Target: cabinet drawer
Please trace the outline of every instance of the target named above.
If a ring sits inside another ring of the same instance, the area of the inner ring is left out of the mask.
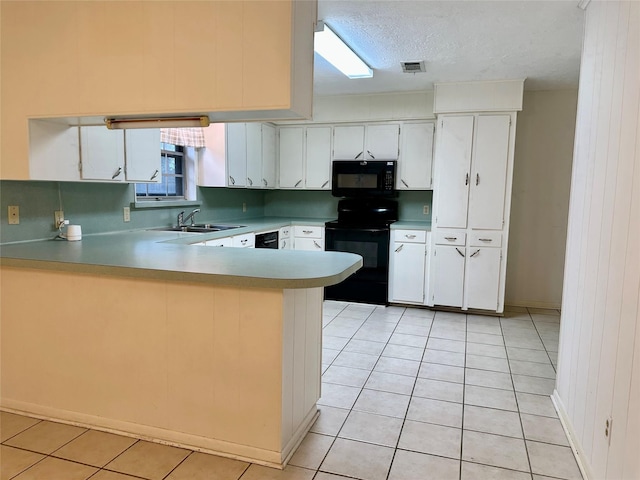
[[[279,229],[279,238],[281,239],[286,238],[290,238],[290,227],[283,227]]]
[[[233,247],[247,248],[251,248],[255,246],[255,233],[247,233],[249,234],[237,235],[232,237]]]
[[[416,243],[425,243],[426,239],[426,231],[422,230],[394,230],[393,233],[395,242]]]
[[[233,246],[233,242],[231,237],[227,237],[223,238],[205,241],[204,243],[206,246],[221,247],[231,247]]]
[[[323,226],[294,226],[294,236],[297,237],[318,238],[319,239],[323,238]]]
[[[469,239],[471,247],[501,247],[501,243],[502,235],[500,232],[472,232]]]
[[[451,245],[464,246],[466,239],[466,233],[462,231],[448,230],[438,230],[435,235],[435,243],[439,245]]]

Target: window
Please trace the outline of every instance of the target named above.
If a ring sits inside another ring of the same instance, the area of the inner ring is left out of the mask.
[[[161,143],[161,167],[162,181],[158,183],[137,183],[135,188],[136,192],[136,200],[160,200],[164,199],[173,200],[181,200],[185,199],[185,156],[184,147],[167,143]]]

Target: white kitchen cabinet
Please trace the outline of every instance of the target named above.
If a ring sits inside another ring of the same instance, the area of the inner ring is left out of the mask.
[[[255,247],[255,235],[252,231],[252,233],[237,235],[231,237],[232,241],[232,246],[238,248],[251,248]]]
[[[246,187],[251,188],[261,188],[262,166],[262,132],[260,123],[245,123],[246,147]]]
[[[463,302],[465,264],[466,249],[463,247],[458,247],[435,245],[431,265],[432,271],[431,284],[433,285],[432,290],[432,304],[455,307],[462,307]]]
[[[515,112],[509,113],[487,114],[443,115],[439,118],[435,162],[433,227],[434,241],[430,285],[429,305],[436,305],[503,312],[504,298],[515,131]]]
[[[436,150],[436,168],[437,182],[434,189],[437,200],[437,213],[434,213],[438,227],[443,228],[466,228],[467,223],[469,180],[472,150],[474,117],[470,115],[463,116],[447,116],[440,120],[440,128],[438,132],[438,142]]]
[[[263,123],[261,126],[261,145],[262,171],[261,184],[262,188],[267,188],[272,189],[277,187],[277,180],[276,173],[277,169],[276,160],[276,128],[272,125]]]
[[[81,173],[82,179],[119,182],[125,180],[125,159],[124,136],[123,130],[110,130],[103,126],[80,127],[80,147]]]
[[[142,183],[158,183],[162,182],[161,165],[160,129],[147,129],[131,130],[125,130],[124,136],[125,142],[126,168],[125,177],[127,181]]]
[[[507,168],[509,145],[509,135],[510,115],[482,115],[477,117],[475,132],[475,141],[470,179],[468,226],[473,229],[494,229],[499,230],[503,227]]]
[[[401,138],[400,153],[397,166],[398,168],[396,186],[397,190],[424,190],[432,188],[433,151],[434,132],[435,124],[432,122],[422,122],[418,123],[406,123],[402,125],[401,132]]]
[[[204,243],[206,246],[217,247],[233,247],[233,242],[232,237],[226,237],[222,238],[210,240],[205,241]]]
[[[279,244],[279,249],[292,249],[292,244],[291,227],[281,227],[278,232]]]
[[[302,189],[304,186],[304,159],[305,127],[279,127],[279,187],[283,189]]]
[[[464,303],[465,308],[472,309],[497,310],[499,301],[500,269],[502,256],[500,248],[474,248],[472,247],[467,249],[468,254],[466,260],[465,270]]]
[[[226,155],[227,177],[227,187],[245,187],[247,174],[247,146],[246,125],[243,123],[230,123],[226,125]]]
[[[345,125],[335,126],[333,130],[333,160],[394,160],[398,158],[399,150],[399,136],[400,128],[399,124],[373,124],[369,125]]]
[[[332,128],[328,126],[323,126],[319,127],[306,127],[305,156],[305,171],[304,176],[306,189],[323,190],[331,189],[331,144]]]
[[[296,250],[323,251],[324,247],[325,234],[324,227],[318,226],[297,225],[293,227],[294,237],[293,248]]]
[[[425,296],[426,268],[427,262],[428,232],[421,230],[391,230],[392,240],[390,244],[389,263],[389,302],[424,304]]]

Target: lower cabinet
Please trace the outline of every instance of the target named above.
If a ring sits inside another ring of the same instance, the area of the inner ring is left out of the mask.
[[[281,227],[279,230],[279,237],[278,235],[279,243],[279,249],[291,249],[292,247],[291,231],[291,227]]]
[[[428,263],[429,233],[424,230],[392,230],[389,257],[389,302],[424,304],[427,289],[428,269]]]
[[[293,227],[294,236],[293,247],[295,250],[324,251],[324,227],[320,226],[305,226],[297,225]]]
[[[503,267],[502,262],[503,252],[500,232],[488,231],[474,231],[467,235],[464,230],[440,230],[435,234],[430,278],[432,286],[428,304],[432,306],[443,306],[482,310],[501,311],[502,300],[500,296]]]

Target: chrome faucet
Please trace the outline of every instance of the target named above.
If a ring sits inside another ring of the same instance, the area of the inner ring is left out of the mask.
[[[195,222],[195,214],[201,211],[200,210],[199,208],[195,209],[185,217],[184,216],[184,211],[180,212],[177,219],[178,223],[178,227],[180,227],[185,226],[185,222],[189,221],[190,220],[191,221],[191,225],[193,226]]]

